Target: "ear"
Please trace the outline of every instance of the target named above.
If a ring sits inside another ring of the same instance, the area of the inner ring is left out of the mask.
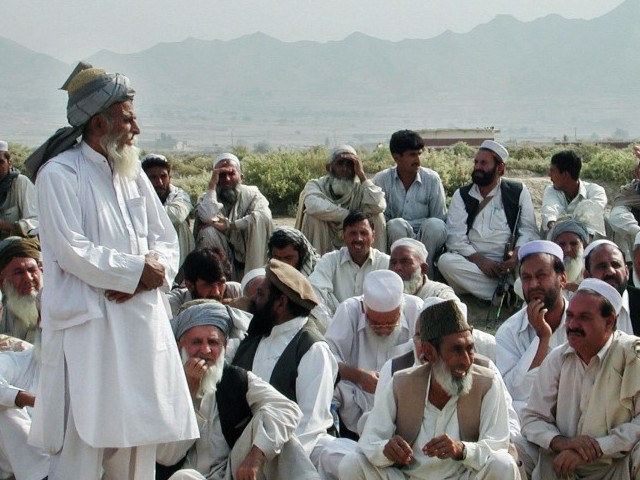
[[[424,262],[425,263],[421,263],[420,268],[421,268],[421,272],[423,275],[427,275],[429,270],[429,266],[428,263]]]
[[[393,160],[397,163],[401,157],[398,153],[394,153],[390,154],[392,155]]]
[[[195,287],[195,286],[194,282],[185,279],[185,285],[189,291],[193,290]]]
[[[567,282],[567,277],[566,272],[562,272],[560,276],[560,280],[561,288],[564,289],[565,289]]]
[[[424,358],[430,363],[434,363],[438,360],[438,355],[434,345],[426,341],[422,341],[422,350]]]

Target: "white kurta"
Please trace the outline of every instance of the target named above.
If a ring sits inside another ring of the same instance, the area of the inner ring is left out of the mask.
[[[20,174],[14,179],[5,202],[0,208],[0,219],[11,222],[17,222],[21,229],[26,233],[30,235],[36,235],[38,232],[38,214],[35,195],[35,189],[33,184],[29,178]],[[2,238],[9,236],[7,233],[3,233]]]
[[[177,233],[180,251],[180,256],[179,265],[182,265],[186,256],[195,248],[195,239],[189,221],[189,216],[193,208],[189,195],[183,190],[171,184],[169,186],[169,193],[165,201],[164,206],[166,212]]]
[[[48,402],[37,402],[31,440],[56,453],[62,446],[64,428],[65,384],[68,384],[69,402],[77,430],[84,442],[95,448],[126,447],[194,438],[199,434],[182,366],[168,319],[168,307],[160,289],[140,292],[124,303],[109,302],[104,295],[106,288],[133,294],[143,269],[145,253],[154,252],[165,266],[168,286],[178,267],[177,235],[144,172],[131,181],[112,173],[107,160],[83,142],[52,159],[42,168],[37,179],[38,208],[41,214],[40,236],[47,281],[42,293],[42,370],[40,388]]]
[[[359,266],[352,260],[347,247],[343,247],[339,250],[327,253],[319,260],[313,272],[308,279],[321,303],[327,307],[331,314],[334,314],[340,303],[354,296],[362,295],[363,282],[367,274],[373,270],[388,269],[389,255],[371,247],[369,256],[363,265]]]
[[[556,189],[551,185],[547,186],[544,192],[541,208],[542,222],[542,226],[543,230],[547,230],[548,223],[552,221],[557,221],[562,216],[573,213],[580,202],[587,199],[592,201],[602,208],[603,213],[607,203],[607,197],[604,188],[594,183],[579,180],[579,188],[577,196],[568,202],[564,192]]]
[[[338,363],[371,371],[379,372],[387,360],[412,350],[413,346],[412,340],[416,321],[423,304],[422,300],[414,296],[404,294],[404,303],[399,325],[392,334],[386,337],[376,335],[368,327],[363,305],[362,296],[348,299],[339,306],[331,324],[324,334]],[[363,413],[368,411],[373,407],[374,394],[366,392],[358,385],[349,381],[341,380],[337,385],[335,394],[342,419],[349,430],[357,431],[357,423]]]

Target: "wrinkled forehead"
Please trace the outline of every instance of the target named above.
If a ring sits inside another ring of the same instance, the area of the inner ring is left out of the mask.
[[[229,168],[233,168],[236,173],[238,174],[240,173],[236,165],[233,161],[226,159],[221,161],[216,165],[216,168],[222,168],[220,167]]]

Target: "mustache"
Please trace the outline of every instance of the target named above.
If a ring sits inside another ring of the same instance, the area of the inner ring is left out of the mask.
[[[567,335],[573,334],[584,337],[585,336],[585,332],[581,329],[577,328],[573,329],[567,328]]]

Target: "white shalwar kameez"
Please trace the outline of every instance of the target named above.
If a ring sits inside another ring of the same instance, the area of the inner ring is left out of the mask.
[[[197,438],[198,430],[190,395],[168,317],[168,306],[160,289],[139,292],[122,304],[107,300],[104,292],[108,289],[134,294],[148,253],[156,254],[166,269],[167,286],[177,271],[179,253],[176,233],[146,175],[140,173],[133,181],[112,173],[107,159],[82,142],[47,162],[40,171],[36,184],[41,221],[40,228],[44,266],[48,279],[42,293],[42,368],[39,397],[48,400],[36,404],[30,441],[53,454],[51,480],[75,478],[98,478],[104,449],[128,449],[136,466],[128,478],[153,479],[153,462],[149,472],[144,469],[155,460],[155,444]],[[104,455],[105,465],[122,452],[109,450]]]

